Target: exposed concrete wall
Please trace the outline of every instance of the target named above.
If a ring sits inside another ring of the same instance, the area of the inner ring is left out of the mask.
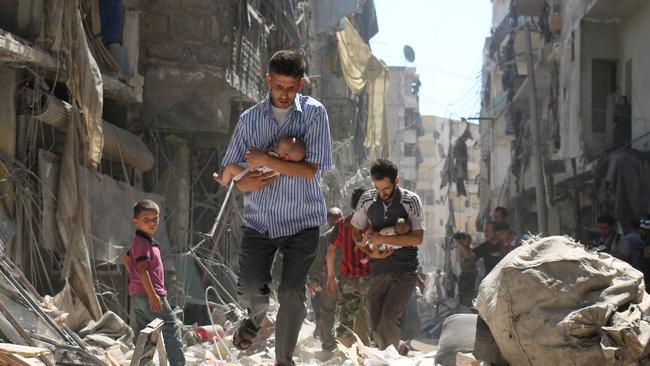
[[[388,125],[388,133],[391,155],[391,160],[395,162],[398,166],[400,171],[400,176],[404,183],[412,182],[414,186],[417,179],[417,168],[416,157],[406,153],[405,148],[407,131],[417,129],[418,125],[415,113],[419,114],[419,106],[417,98],[411,91],[412,83],[419,79],[414,67],[389,67],[390,76],[386,110]],[[415,187],[405,187],[413,189]]]
[[[30,41],[35,41],[41,30],[42,22],[45,16],[44,10],[45,8],[45,0],[3,0],[0,9],[0,28],[10,32]]]
[[[646,2],[623,24],[622,37],[623,48],[621,64],[622,74],[622,90],[631,90],[629,97],[632,107],[632,135],[634,139],[650,132],[650,74],[647,69],[650,64],[650,50],[648,46],[648,35],[650,35],[650,3]],[[628,60],[632,60],[632,87],[625,86],[625,76],[624,65]],[[650,136],[646,136],[633,144],[633,148],[646,151],[650,150]]]
[[[142,42],[140,46],[145,70],[144,108],[154,126],[165,130],[191,132],[229,133],[231,99],[238,98],[253,102],[259,97],[263,71],[260,65],[260,59],[265,59],[265,49],[259,23],[253,17],[250,28],[242,35],[241,45],[237,47],[236,30],[245,27],[238,24],[238,1],[209,2],[196,0],[183,1],[173,0],[142,0]],[[236,48],[240,52],[237,61],[235,53]],[[257,32],[257,38],[247,36]],[[234,65],[241,65],[233,70]]]
[[[560,118],[561,122],[560,126],[561,146],[558,154],[559,158],[566,159],[582,156],[584,149],[582,137],[582,116],[580,112],[581,70],[580,53],[582,42],[581,22],[586,10],[586,1],[565,1],[561,3],[562,25],[560,45],[561,50],[560,63]]]
[[[512,0],[493,0],[492,3],[493,3],[492,22],[492,27],[495,28],[499,26],[504,19],[509,13]]]
[[[587,155],[594,158],[604,151],[604,149],[607,145],[606,139],[606,133],[601,133],[594,131],[594,123],[593,118],[595,115],[594,110],[595,106],[592,105],[592,68],[594,60],[598,60],[617,61],[620,47],[619,38],[618,25],[605,23],[594,23],[587,20],[582,22],[582,37],[580,61],[582,63],[581,72],[581,99],[580,106],[572,106],[581,109],[583,138]],[[620,71],[617,77],[620,82]],[[620,70],[620,62],[617,69]]]
[[[426,269],[443,268],[444,251],[442,250],[446,235],[446,225],[449,219],[449,202],[448,191],[453,206],[455,218],[455,230],[468,232],[476,240],[480,239],[474,223],[479,211],[478,184],[473,183],[479,174],[479,162],[482,148],[477,143],[480,138],[479,126],[475,124],[453,121],[446,118],[431,116],[422,116],[422,126],[424,134],[418,138],[418,146],[423,159],[418,168],[418,178],[416,190],[422,199],[425,212],[426,227],[425,238],[426,246],[420,247],[420,259]],[[470,182],[466,184],[467,196],[458,196],[455,186],[440,188],[444,166],[444,162],[450,147],[465,130],[468,125],[473,138],[467,141],[468,159],[468,178]]]
[[[153,123],[159,128],[172,131],[197,132],[219,132],[225,134],[229,133],[231,100],[227,84],[220,74],[208,70],[198,71],[181,70],[177,68],[162,66],[148,69],[145,73],[144,103],[147,114],[153,117]]]
[[[155,192],[161,194],[165,199],[167,206],[165,210],[167,216],[162,218],[166,220],[171,247],[176,248],[181,248],[188,244],[188,237],[190,225],[189,221],[190,203],[190,169],[189,165],[190,153],[190,147],[186,141],[180,138],[171,135],[168,140],[173,148],[173,159],[162,173],[157,185],[154,189]]]

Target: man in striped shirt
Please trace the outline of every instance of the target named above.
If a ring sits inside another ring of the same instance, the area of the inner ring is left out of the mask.
[[[356,243],[361,244],[363,249],[370,257],[371,277],[367,300],[367,306],[373,333],[373,339],[380,349],[384,349],[392,344],[403,356],[409,351],[405,344],[400,344],[400,319],[410,299],[417,280],[417,269],[418,265],[417,248],[423,241],[424,227],[424,217],[420,199],[415,193],[399,187],[398,169],[393,162],[383,159],[379,159],[371,165],[371,177],[375,188],[362,195],[351,221],[353,228],[353,238]],[[404,219],[411,224],[412,231],[406,234],[391,236],[381,235],[379,230],[396,225],[398,219]],[[390,244],[401,248],[382,251],[378,247],[382,244]],[[367,230],[364,236],[362,230]],[[371,251],[371,247],[378,248]]]
[[[276,321],[275,365],[293,365],[292,357],[300,329],[305,316],[305,282],[311,264],[315,257],[319,236],[319,227],[326,222],[326,209],[323,195],[319,187],[321,171],[332,166],[330,133],[327,114],[324,106],[313,98],[298,93],[303,85],[306,66],[303,56],[295,51],[278,51],[271,58],[266,79],[270,91],[266,98],[242,114],[236,126],[228,148],[221,164],[225,166],[234,163],[253,168],[265,166],[280,174],[251,172],[237,182],[238,189],[244,193],[243,235],[239,260],[238,294],[240,303],[247,308],[248,316],[233,337],[233,344],[241,349],[248,348],[256,336],[269,304],[271,275],[270,270],[277,249],[283,254],[282,278],[278,290],[279,309]],[[266,153],[279,140],[289,135],[304,142],[307,151],[304,160],[299,162],[281,160]]]
[[[368,281],[369,269],[367,255],[357,247],[352,238],[353,229],[351,222],[353,216],[352,214],[337,221],[334,233],[335,240],[328,247],[326,260],[327,264],[327,291],[333,293],[340,291],[340,305],[337,316],[339,323],[337,330],[337,339],[349,347],[355,340],[351,330],[358,329],[370,337],[369,322],[367,317],[366,304],[365,300],[368,293]],[[367,189],[360,187],[354,190],[351,200],[352,208],[356,208],[360,198]],[[337,288],[336,273],[336,253],[338,247],[341,251],[340,270],[340,281]],[[359,323],[355,328],[355,318]]]

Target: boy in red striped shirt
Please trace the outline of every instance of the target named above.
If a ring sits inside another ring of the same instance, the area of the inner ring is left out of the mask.
[[[355,340],[351,330],[355,329],[355,318],[363,323],[358,325],[364,328],[366,334],[371,335],[365,301],[368,292],[369,278],[369,267],[367,255],[357,247],[352,238],[351,215],[338,220],[334,229],[335,241],[328,246],[327,257],[327,290],[331,293],[337,292],[337,286],[341,294],[337,317],[340,323],[336,331],[338,340],[349,347]],[[355,209],[361,196],[367,189],[359,187],[354,190],[351,200],[353,210]],[[337,285],[335,260],[337,247],[341,250],[340,281]]]

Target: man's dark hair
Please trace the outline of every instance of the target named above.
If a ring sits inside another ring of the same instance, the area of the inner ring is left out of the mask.
[[[396,165],[392,161],[385,159],[377,159],[372,165],[370,171],[372,178],[376,180],[381,180],[385,178],[389,178],[394,184],[398,175],[398,169]]]
[[[365,187],[358,187],[354,189],[354,190],[351,197],[351,201],[352,209],[355,210],[361,197],[367,190]]]
[[[160,209],[157,203],[153,201],[148,199],[144,199],[144,200],[139,201],[134,205],[133,212],[133,216],[134,218],[138,218],[142,212],[149,211],[154,211],[158,213],[160,213]]]
[[[484,227],[491,226],[492,226],[494,230],[495,226],[496,222],[494,221],[488,221],[485,225]]]
[[[494,226],[495,232],[504,231],[510,231],[511,229],[509,224],[505,221],[499,221],[494,224]]]
[[[462,241],[467,240],[472,241],[472,237],[468,234],[463,232],[458,232],[454,234],[453,239],[456,240]]]
[[[626,95],[622,95],[619,97],[625,100],[625,105],[629,105],[629,100],[627,96]]]
[[[337,207],[331,207],[327,212],[327,217],[328,219],[332,217],[337,217],[339,218],[343,216],[343,214],[341,210]]]
[[[269,72],[281,75],[302,78],[305,76],[306,64],[304,57],[300,52],[292,50],[280,50],[273,54],[269,62],[268,68]]]
[[[508,211],[506,208],[499,206],[500,207],[496,207],[494,211],[496,212],[500,212],[504,219],[507,217],[509,212]]]
[[[599,216],[597,219],[597,223],[600,224],[606,224],[610,226],[615,226],[616,224],[616,220],[612,215],[608,214],[606,214]]]

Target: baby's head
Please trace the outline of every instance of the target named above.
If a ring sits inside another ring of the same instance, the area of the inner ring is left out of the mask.
[[[400,235],[404,235],[409,233],[411,230],[411,226],[405,219],[401,218],[399,218],[395,224],[394,226],[396,234]]]
[[[285,160],[294,161],[301,161],[305,158],[306,152],[306,148],[305,144],[301,141],[294,137],[286,137],[281,139],[278,143],[274,145],[274,149],[281,159]]]

